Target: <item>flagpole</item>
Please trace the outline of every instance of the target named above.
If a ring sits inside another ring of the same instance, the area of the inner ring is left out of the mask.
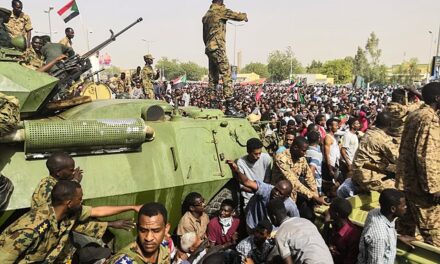
[[[91,50],[90,49],[89,39],[88,34],[88,29],[85,25],[82,15],[81,11],[79,15],[82,28],[83,32],[85,32],[86,46],[87,44],[87,51]]]

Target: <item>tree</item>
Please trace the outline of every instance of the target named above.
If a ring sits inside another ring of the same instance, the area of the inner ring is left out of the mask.
[[[322,67],[321,73],[325,74],[329,77],[335,78],[334,79],[336,84],[344,84],[349,83],[352,81],[353,77],[353,65],[350,60],[344,59],[337,59],[335,60],[327,61]]]
[[[420,78],[419,77],[421,71],[417,66],[418,62],[418,58],[412,58],[407,62],[405,61],[400,64],[393,72],[393,76],[391,78],[391,82],[395,84],[407,85],[411,85]]]
[[[316,74],[320,74],[322,70],[323,63],[319,61],[312,60],[312,63],[308,66],[306,67],[306,71],[307,73]]]
[[[195,63],[190,61],[191,62],[181,63],[180,65],[181,69],[186,73],[187,77],[188,80],[197,81],[201,80],[203,76],[207,74],[208,72],[208,70],[206,68],[202,67]]]
[[[293,52],[289,47],[285,52],[277,50],[269,54],[268,61],[268,69],[271,79],[276,82],[285,80],[289,78],[290,70],[292,64],[292,74],[296,74],[305,72],[303,68],[296,58],[294,58]]]
[[[99,74],[101,75],[109,77],[107,78],[109,79],[115,75],[115,74],[119,76],[121,72],[120,68],[119,68],[115,66],[111,66],[107,68],[101,73]]]
[[[368,62],[365,51],[360,47],[358,47],[357,52],[354,58],[353,63],[353,74],[365,77],[367,75],[368,67],[369,67]]]
[[[421,70],[417,67],[418,61],[418,59],[416,58],[411,58],[409,62],[408,63],[408,83],[406,84],[410,85],[414,83],[415,81],[419,79],[419,74],[420,76]]]
[[[353,61],[353,74],[362,76],[367,83],[378,84],[386,84],[386,66],[380,63],[380,59],[382,51],[379,48],[379,39],[373,31],[369,37],[365,46],[365,51],[359,46]]]
[[[156,64],[156,68],[164,70],[165,78],[168,80],[172,80],[186,74],[188,80],[198,81],[202,79],[203,75],[207,74],[208,70],[205,68],[200,66],[194,62],[190,62],[182,63],[175,59],[170,60],[166,57],[162,57]]]
[[[379,66],[380,57],[383,50],[379,49],[379,40],[374,32],[371,32],[369,37],[365,46],[365,49],[369,55],[371,59],[371,63],[373,67]]]
[[[268,78],[270,75],[268,70],[268,66],[265,64],[256,62],[252,62],[248,64],[245,67],[240,70],[240,73],[251,73],[253,72],[259,75],[260,75],[261,78]]]

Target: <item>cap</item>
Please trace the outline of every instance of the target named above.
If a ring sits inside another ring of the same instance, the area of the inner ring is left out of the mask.
[[[150,54],[146,54],[145,56],[144,54],[144,59],[149,59],[153,60],[154,59],[152,55]]]

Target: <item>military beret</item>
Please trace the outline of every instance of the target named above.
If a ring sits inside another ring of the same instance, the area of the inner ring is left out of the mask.
[[[143,58],[148,59],[152,59],[153,60],[154,59],[152,55],[151,54],[147,54],[143,56],[145,57]]]

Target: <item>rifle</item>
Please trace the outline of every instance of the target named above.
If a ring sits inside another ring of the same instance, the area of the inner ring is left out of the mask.
[[[111,34],[109,38],[98,45],[84,54],[80,56],[76,55],[70,57],[66,60],[62,62],[56,63],[57,69],[52,72],[51,75],[59,79],[60,79],[58,84],[55,89],[52,90],[51,94],[47,98],[47,100],[58,99],[64,99],[66,93],[61,92],[64,91],[80,78],[80,76],[91,68],[89,57],[101,50],[115,40],[119,36],[135,25],[143,20],[142,18],[138,18],[137,20],[126,27],[117,33],[115,34],[111,29],[110,32]]]

